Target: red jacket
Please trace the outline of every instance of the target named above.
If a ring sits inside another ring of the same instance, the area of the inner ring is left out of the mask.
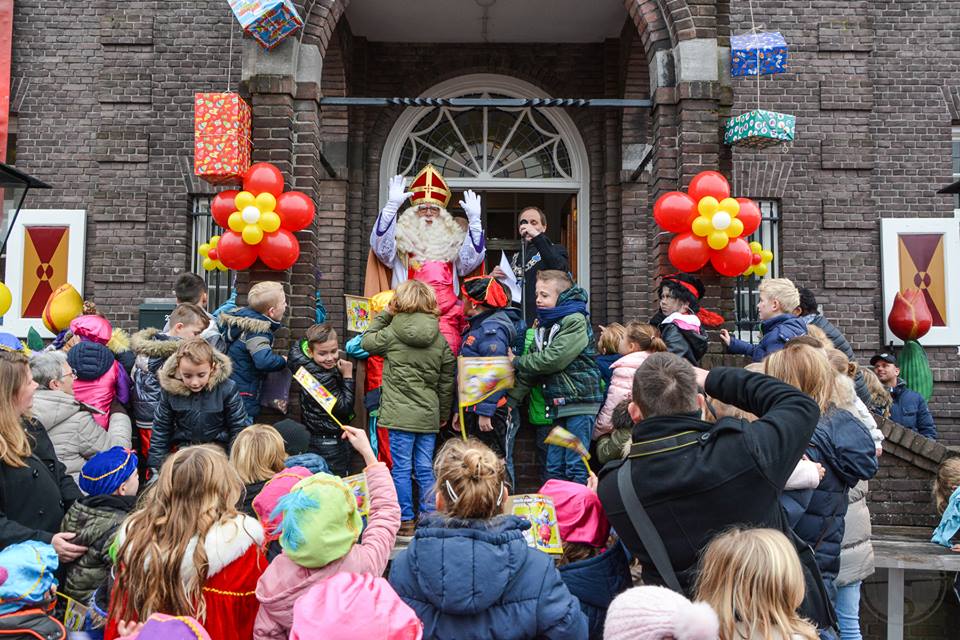
[[[206,581],[202,589],[207,613],[201,621],[212,640],[251,640],[253,636],[253,627],[259,606],[256,596],[256,584],[268,565],[262,550],[264,535],[261,525],[254,519],[245,515],[238,515],[233,520],[213,526],[208,532],[204,543],[209,565]],[[195,570],[192,561],[196,540],[191,540],[184,554],[181,570],[184,576]],[[105,640],[115,640],[118,636],[116,619],[110,618],[105,631]],[[118,597],[116,589],[112,597]]]

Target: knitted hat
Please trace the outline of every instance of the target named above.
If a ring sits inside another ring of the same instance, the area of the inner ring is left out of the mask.
[[[711,311],[701,308],[700,301],[706,291],[701,280],[695,276],[685,273],[675,273],[663,276],[657,290],[658,296],[662,295],[662,290],[666,287],[672,296],[687,304],[692,312],[696,314],[703,324],[711,327],[723,325],[724,320],[721,316]]]
[[[75,372],[78,379],[86,381],[96,380],[107,372],[115,363],[115,358],[111,351],[104,345],[94,342],[81,341],[72,347],[67,353],[68,363]]]
[[[554,479],[547,481],[538,492],[551,497],[555,506],[561,541],[587,544],[596,547],[605,547],[609,536],[610,525],[596,493],[582,484]]]
[[[510,303],[510,295],[507,287],[491,276],[478,276],[467,278],[464,282],[463,290],[465,295],[476,304],[494,308],[506,308]]]
[[[265,483],[259,494],[254,499],[252,505],[264,529],[267,541],[274,541],[278,536],[276,529],[282,520],[279,513],[274,518],[270,517],[280,499],[289,493],[292,488],[303,479],[314,475],[307,469],[300,466],[294,466],[277,473]]]
[[[423,625],[415,613],[396,593],[386,579],[366,574],[340,573],[316,584],[297,600],[294,606],[290,640],[305,640],[319,638],[326,640],[351,640],[358,637],[367,640],[421,640]]]
[[[0,566],[7,575],[0,585],[0,615],[14,612],[44,602],[47,598],[49,590],[57,583],[55,575],[59,562],[56,552],[51,545],[37,541],[31,540],[8,546],[0,552]]]
[[[172,616],[154,612],[148,619],[138,634],[134,636],[137,640],[211,640],[210,636],[200,623],[194,618],[190,616]]]
[[[82,467],[79,478],[79,485],[82,490],[89,495],[111,495],[132,475],[137,471],[138,458],[134,451],[116,446],[105,451],[98,453],[88,460]]]
[[[320,568],[346,555],[358,539],[362,526],[362,518],[358,511],[355,497],[349,486],[341,478],[325,473],[318,473],[297,483],[288,495],[282,497],[271,515],[271,519],[281,514],[280,535],[280,544],[288,558],[304,568]]]
[[[284,448],[287,456],[299,455],[306,452],[309,448],[310,434],[306,427],[300,423],[290,419],[285,419],[276,423],[274,427],[280,434],[284,443]]]
[[[604,628],[604,640],[658,640],[668,638],[675,640],[717,640],[719,632],[719,623],[715,613],[707,603],[692,603],[681,595],[667,588],[654,586],[642,586],[628,589],[614,599],[608,610]]]

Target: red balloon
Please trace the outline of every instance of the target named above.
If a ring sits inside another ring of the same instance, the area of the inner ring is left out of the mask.
[[[260,162],[252,165],[247,171],[244,176],[243,184],[244,190],[256,195],[264,192],[268,192],[278,198],[283,191],[284,185],[283,176],[277,167],[269,163]]]
[[[215,249],[210,249],[208,253],[208,256],[210,260],[214,260],[215,261],[219,259],[219,252]]]
[[[313,222],[315,211],[315,206],[312,200],[306,194],[296,191],[289,191],[281,194],[277,199],[276,211],[281,218],[281,227],[290,231],[298,231],[306,228]]]
[[[217,246],[220,261],[227,267],[234,270],[243,270],[248,268],[256,261],[258,253],[257,246],[248,245],[244,243],[240,234],[233,231],[227,231],[222,234]]]
[[[671,241],[668,252],[669,261],[680,271],[691,272],[701,269],[707,262],[710,256],[710,249],[705,238],[697,236],[690,232],[675,236]]]
[[[690,182],[687,192],[694,202],[698,202],[704,197],[709,195],[714,197],[719,201],[724,199],[730,197],[730,188],[729,184],[724,176],[718,172],[714,171],[705,171],[696,175]]]
[[[689,195],[676,191],[671,191],[660,196],[655,203],[653,211],[656,223],[664,230],[676,233],[690,232],[691,224],[698,214],[696,203]]]
[[[752,254],[752,258],[751,263],[753,265],[757,265],[761,263],[762,261],[762,256],[759,254]]]
[[[300,252],[299,243],[292,233],[282,228],[274,232],[265,234],[259,246],[259,256],[261,261],[270,268],[276,270],[285,270],[289,268],[297,261]]]
[[[228,218],[236,209],[234,200],[239,191],[235,190],[229,190],[218,193],[211,202],[210,208],[211,214],[218,225],[224,228],[228,228]]]
[[[739,237],[730,240],[726,248],[718,251],[713,251],[710,257],[711,263],[716,271],[722,275],[727,276],[736,276],[741,274],[751,265],[752,253],[746,240]]]
[[[744,224],[744,230],[740,237],[747,237],[756,231],[760,226],[762,215],[756,203],[747,198],[735,198],[740,205],[740,209],[737,218]]]

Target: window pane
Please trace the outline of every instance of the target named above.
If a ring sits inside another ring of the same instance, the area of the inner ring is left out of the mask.
[[[759,338],[759,317],[756,307],[759,300],[758,288],[760,279],[754,276],[746,277],[737,277],[735,288],[735,316],[736,334],[741,340],[756,342]],[[761,226],[747,238],[748,242],[759,241],[764,248],[772,251],[774,255],[766,277],[773,278],[779,277],[780,268],[779,235],[779,223],[780,219],[779,202],[775,200],[765,200],[753,199],[761,211]]]
[[[191,259],[191,270],[204,278],[208,288],[208,309],[211,313],[232,295],[234,272],[214,270],[209,272],[203,269],[202,258],[198,252],[200,245],[206,242],[214,235],[220,235],[224,232],[213,219],[210,213],[211,196],[194,196],[192,200],[193,233]]]

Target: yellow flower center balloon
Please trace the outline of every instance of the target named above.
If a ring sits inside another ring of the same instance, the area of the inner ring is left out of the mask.
[[[220,238],[219,234],[211,237],[209,241],[198,246],[198,254],[203,258],[202,263],[203,268],[207,271],[211,271],[215,269],[222,271],[226,271],[227,267],[220,261],[217,246]]]
[[[271,193],[265,192],[255,196],[251,192],[241,191],[234,199],[236,210],[228,217],[228,225],[231,230],[241,234],[243,241],[249,245],[257,245],[262,241],[265,233],[275,232],[280,228],[281,222],[280,216],[275,212],[277,203],[276,199]]]
[[[754,275],[761,278],[765,276],[769,271],[769,266],[773,259],[773,255],[772,251],[764,249],[759,242],[754,241],[749,243],[749,247],[752,255],[751,265],[743,272],[742,276],[747,276]]]
[[[708,245],[715,250],[721,250],[727,247],[730,239],[739,237],[744,232],[744,224],[737,218],[740,208],[740,204],[736,199],[727,197],[720,201],[712,196],[705,196],[697,202],[698,217],[693,220],[691,227],[692,232],[698,236],[707,238]]]

